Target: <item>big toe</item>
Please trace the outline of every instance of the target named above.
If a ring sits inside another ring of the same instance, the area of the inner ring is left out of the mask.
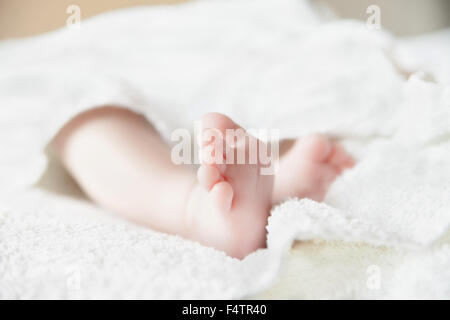
[[[232,204],[233,198],[233,194],[234,192],[232,187],[231,184],[225,181],[221,181],[221,182],[215,184],[212,188],[210,192],[210,196],[213,202],[216,207],[217,208],[222,211],[230,211]]]

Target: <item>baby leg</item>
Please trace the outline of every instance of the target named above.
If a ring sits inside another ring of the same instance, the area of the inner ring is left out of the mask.
[[[97,203],[129,219],[161,231],[183,235],[185,231],[184,217],[185,205],[191,189],[196,179],[194,171],[182,166],[176,166],[171,162],[169,149],[151,125],[145,118],[125,109],[110,107],[102,107],[79,115],[61,130],[52,144],[63,163],[87,195]]]

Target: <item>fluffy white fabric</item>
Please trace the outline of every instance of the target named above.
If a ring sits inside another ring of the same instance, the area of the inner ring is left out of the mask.
[[[0,298],[237,298],[257,295],[261,297],[332,298],[450,298],[450,265],[448,241],[444,237],[450,225],[450,90],[447,85],[424,81],[419,73],[406,81],[397,68],[409,62],[396,52],[394,39],[382,32],[367,29],[364,24],[345,21],[323,23],[306,2],[290,0],[201,1],[175,7],[137,8],[110,13],[82,22],[81,30],[62,30],[35,38],[0,43],[0,239]],[[294,137],[313,132],[327,133],[339,138],[358,160],[358,165],[335,181],[323,205],[306,199],[292,199],[274,209],[268,225],[268,249],[260,250],[240,262],[220,252],[183,239],[139,227],[114,217],[82,199],[71,189],[67,197],[67,184],[48,170],[46,175],[65,187],[44,190],[46,177],[34,188],[48,165],[44,149],[56,132],[72,117],[81,111],[109,103],[118,104],[147,115],[168,141],[173,128],[191,128],[192,122],[206,111],[223,111],[248,128],[279,128],[283,137]],[[373,270],[381,272],[379,288],[368,285]],[[294,239],[305,240],[287,255]]]

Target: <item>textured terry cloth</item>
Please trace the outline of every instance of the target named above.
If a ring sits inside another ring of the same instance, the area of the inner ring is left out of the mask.
[[[309,275],[311,280],[290,292],[298,297],[381,298],[426,297],[450,297],[448,243],[443,237],[450,223],[449,183],[450,179],[450,91],[446,85],[426,81],[418,74],[406,80],[397,68],[403,61],[394,61],[396,40],[383,32],[366,29],[365,24],[349,21],[322,22],[305,1],[200,1],[174,7],[137,8],[108,13],[83,22],[79,31],[64,29],[35,38],[0,42],[0,282],[0,298],[241,298],[260,293],[274,284],[289,264],[284,264],[292,241],[320,239],[331,257],[346,251],[344,245],[333,248],[333,243],[355,244],[366,243],[356,254],[358,262],[375,250],[383,273],[381,290],[367,290],[366,275],[352,279],[352,273],[325,273],[325,267],[314,269],[307,266],[320,265],[321,254],[305,257],[307,251],[297,251],[296,256],[300,262],[296,278],[303,279]],[[282,137],[294,137],[314,132],[328,133],[339,139],[358,160],[357,166],[336,180],[322,205],[307,199],[291,199],[273,209],[268,228],[268,248],[252,254],[242,261],[232,259],[220,252],[180,238],[136,226],[113,216],[83,199],[67,195],[67,186],[51,191],[34,187],[46,170],[48,163],[44,149],[58,130],[77,113],[106,104],[120,105],[145,115],[169,142],[172,130],[179,127],[191,128],[192,122],[205,112],[218,111],[226,113],[247,128],[279,128]],[[343,270],[346,264],[327,259],[330,270]],[[327,279],[326,285],[318,286],[313,279]]]
[[[404,68],[412,70],[421,70],[434,78],[437,82],[450,84],[450,59],[448,59],[450,52],[450,28],[444,29],[421,35],[403,38],[400,40],[401,48],[397,53],[399,61],[402,63]]]

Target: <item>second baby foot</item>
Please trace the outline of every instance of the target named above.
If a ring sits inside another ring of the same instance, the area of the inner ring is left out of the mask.
[[[276,204],[290,197],[305,198],[309,198],[319,202],[323,200],[330,185],[344,170],[353,167],[355,163],[351,156],[339,145],[323,135],[313,135],[297,140],[288,152],[281,158],[279,171],[275,178],[273,194],[273,203]]]

